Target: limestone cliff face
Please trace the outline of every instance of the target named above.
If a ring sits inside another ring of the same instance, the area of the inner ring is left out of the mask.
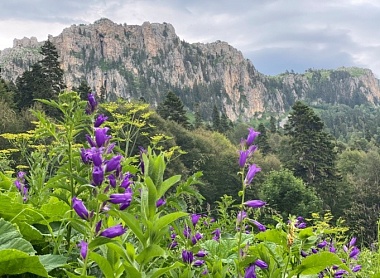
[[[108,99],[113,99],[117,96],[129,99],[143,98],[154,106],[161,102],[169,89],[179,95],[186,106],[191,109],[197,104],[204,116],[209,118],[214,104],[232,120],[252,118],[256,113],[271,112],[284,112],[296,99],[305,99],[311,101],[331,101],[342,102],[357,94],[361,100],[377,104],[380,97],[380,89],[377,81],[369,70],[364,70],[354,76],[348,71],[341,70],[341,74],[310,72],[303,74],[286,74],[274,77],[268,77],[257,72],[252,63],[243,57],[242,53],[225,42],[218,41],[213,43],[203,44],[199,43],[191,44],[181,40],[176,34],[173,26],[167,23],[160,24],[145,22],[141,26],[135,25],[117,24],[107,19],[100,19],[93,24],[87,25],[74,25],[65,29],[58,37],[48,37],[56,45],[65,74],[64,78],[68,88],[76,87],[84,80],[99,93],[102,86],[106,89]],[[20,40],[15,39],[13,48],[6,49],[0,52],[0,63],[3,78],[13,81],[33,64],[41,58],[38,52],[41,43],[34,38],[25,38]],[[328,91],[329,98],[316,93],[320,90]]]

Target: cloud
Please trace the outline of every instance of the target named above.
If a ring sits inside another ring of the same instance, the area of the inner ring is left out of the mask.
[[[237,1],[223,0],[90,0],[63,0],[59,1],[43,0],[14,0],[1,2],[0,17],[0,49],[11,46],[14,37],[35,36],[40,40],[47,38],[47,34],[57,35],[65,28],[72,24],[91,23],[102,17],[106,17],[118,23],[136,24],[140,25],[145,21],[172,24],[180,38],[189,42],[212,42],[218,40],[225,41],[243,52],[246,57],[252,59],[254,65],[265,73],[270,74],[290,69],[302,72],[310,67],[321,68],[355,65],[370,68],[379,75],[380,71],[380,63],[377,58],[380,54],[380,38],[378,34],[378,23],[380,16],[380,2],[365,0],[332,0],[326,1],[304,0],[241,0]]]

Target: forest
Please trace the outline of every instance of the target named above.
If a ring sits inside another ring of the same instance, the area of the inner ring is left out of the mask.
[[[131,102],[118,98],[110,103],[104,90],[93,95],[85,81],[71,92],[65,89],[55,47],[48,40],[41,50],[43,58],[13,84],[1,79],[0,84],[0,194],[1,202],[7,205],[0,209],[0,233],[12,230],[18,251],[39,256],[41,270],[33,273],[38,276],[70,277],[123,277],[123,273],[131,277],[237,277],[302,277],[309,274],[321,277],[369,277],[380,272],[378,245],[380,142],[380,112],[377,107],[323,104],[313,108],[303,101],[295,101],[287,116],[269,115],[248,122],[232,122],[214,105],[211,121],[204,119],[194,104],[194,111],[187,110],[178,95],[170,91],[155,110],[142,99]],[[30,269],[25,266],[25,272],[18,272],[0,262],[0,275],[30,273]],[[0,239],[0,252],[12,249]],[[141,218],[141,225],[134,224],[134,217]],[[161,246],[169,244],[170,249],[163,251]],[[332,248],[342,250],[333,253]],[[255,236],[248,237],[254,230]],[[109,217],[103,210],[109,210]]]

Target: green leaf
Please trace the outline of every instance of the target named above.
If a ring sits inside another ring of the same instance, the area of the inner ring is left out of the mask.
[[[114,271],[111,265],[106,258],[105,258],[98,254],[94,252],[91,252],[89,256],[89,258],[96,262],[99,267],[106,278],[111,278],[115,277],[114,275]]]
[[[108,243],[116,241],[112,239],[105,237],[101,236],[99,237],[98,237],[93,240],[89,243],[88,248],[92,250],[95,249],[95,248]]]
[[[148,191],[148,218],[150,221],[154,217],[156,210],[157,192],[156,187],[151,178],[146,176],[145,183],[147,185]]]
[[[162,256],[165,254],[165,250],[160,247],[160,246],[153,244],[154,245],[150,245],[146,248],[136,257],[136,261],[140,264],[145,264],[150,261],[151,258],[156,258],[154,257]]]
[[[24,239],[22,237],[20,233],[12,224],[8,222],[3,219],[0,219],[0,250],[12,249],[16,249],[24,252],[28,254],[35,254],[36,252],[31,244],[31,243]]]
[[[67,258],[61,255],[58,255],[48,254],[46,255],[42,255],[38,256],[41,263],[43,265],[47,272],[48,272],[56,268],[65,266],[67,262]]]
[[[301,263],[290,275],[290,277],[300,274],[307,275],[317,274],[326,268],[330,267],[335,265],[342,269],[346,270],[350,272],[350,270],[341,260],[336,254],[326,251],[313,254],[305,258]]]
[[[10,188],[12,184],[12,183],[11,179],[6,176],[2,173],[0,171],[0,188],[6,189],[6,190],[10,189]]]
[[[134,267],[126,263],[124,263],[124,265],[126,272],[129,275],[125,276],[128,277],[141,278],[142,276],[140,272]]]
[[[136,221],[136,217],[131,214],[127,212],[123,212],[119,211],[117,213],[118,215],[126,224],[132,231],[142,244],[145,245],[145,242],[146,240],[142,231],[139,224],[139,221]],[[110,215],[114,214],[112,213],[114,212],[110,211]]]
[[[163,228],[168,226],[169,224],[182,217],[187,216],[188,216],[188,213],[182,212],[175,212],[166,215],[160,218],[154,222],[154,227],[153,225],[154,230],[159,231]]]
[[[27,223],[23,222],[19,223],[18,224],[19,228],[22,235],[24,239],[28,240],[29,242],[34,241],[32,242],[44,241],[44,237],[42,233],[35,227]]]
[[[7,274],[12,275],[26,273],[30,273],[38,275],[44,277],[48,277],[48,274],[44,267],[39,260],[38,256],[31,256],[28,254],[19,250],[13,249],[6,249],[4,250],[0,250],[0,275],[5,275]]]
[[[167,191],[169,189],[178,182],[180,181],[181,177],[181,175],[176,175],[169,178],[162,182],[163,183],[159,186],[157,194],[157,199],[161,198]]]
[[[154,269],[150,272],[147,275],[148,278],[154,278],[159,277],[169,271],[173,269],[178,268],[185,265],[177,261],[172,265],[168,267],[162,268]]]
[[[287,246],[287,242],[286,233],[282,231],[278,230],[266,230],[266,231],[258,233],[255,237],[257,239],[263,241],[269,241],[283,246]]]

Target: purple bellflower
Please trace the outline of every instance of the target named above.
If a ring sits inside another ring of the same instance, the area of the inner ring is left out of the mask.
[[[266,231],[266,227],[261,223],[255,220],[251,220],[252,223],[257,227],[260,232]]]
[[[83,202],[79,199],[75,197],[72,200],[72,206],[74,210],[78,215],[79,217],[83,219],[88,220],[90,216],[88,211]]]
[[[198,267],[202,266],[205,262],[204,260],[198,260],[194,261],[193,265],[194,267]]]
[[[100,116],[99,114],[94,123],[94,127],[96,127],[96,128],[103,124],[108,118],[108,117],[103,115],[102,113]]]
[[[80,254],[82,258],[82,259],[86,259],[88,251],[88,243],[82,240],[78,245],[79,248],[80,246]]]
[[[246,140],[246,144],[247,146],[251,146],[256,138],[260,133],[261,132],[257,132],[252,128],[248,128],[249,133]]]
[[[163,205],[167,204],[166,203],[165,199],[161,198],[158,200],[157,199],[156,206],[157,208],[162,206]]]
[[[109,238],[113,238],[121,235],[125,233],[126,229],[120,224],[119,224],[112,227],[106,229],[101,232],[100,235],[101,236]]]
[[[98,186],[99,186],[103,183],[104,179],[104,174],[103,170],[100,166],[96,166],[93,168],[92,177],[93,181],[93,185]]]
[[[117,155],[113,157],[110,160],[106,161],[105,166],[105,171],[107,172],[111,172],[121,167],[120,164],[120,160],[121,162],[122,157],[121,155]]]
[[[266,269],[268,268],[268,264],[262,260],[261,259],[257,259],[254,263],[256,266],[262,269]]]
[[[184,263],[192,264],[190,263],[192,263],[194,259],[193,254],[193,252],[187,250],[183,250],[182,253],[182,259]]]
[[[265,206],[266,204],[267,203],[261,200],[249,200],[251,201],[247,201],[243,204],[249,207],[255,208],[259,208]]]
[[[261,171],[261,170],[262,169],[255,164],[251,164],[253,165],[249,165],[248,171],[246,175],[244,183],[247,185],[251,184],[252,181],[256,174]]]
[[[95,133],[95,141],[98,148],[103,147],[108,143],[111,138],[111,136],[109,135],[107,135],[107,133],[109,129],[108,127],[101,128],[99,127],[100,128],[95,128],[94,135]]]
[[[192,214],[191,216],[191,220],[194,227],[195,227],[201,217],[201,215],[199,214]]]
[[[95,95],[93,93],[89,93],[88,96],[88,101],[86,110],[86,114],[92,114],[96,109],[98,104],[95,98]]]
[[[244,278],[255,278],[257,277],[255,271],[255,264],[251,264],[250,266],[246,268]]]

